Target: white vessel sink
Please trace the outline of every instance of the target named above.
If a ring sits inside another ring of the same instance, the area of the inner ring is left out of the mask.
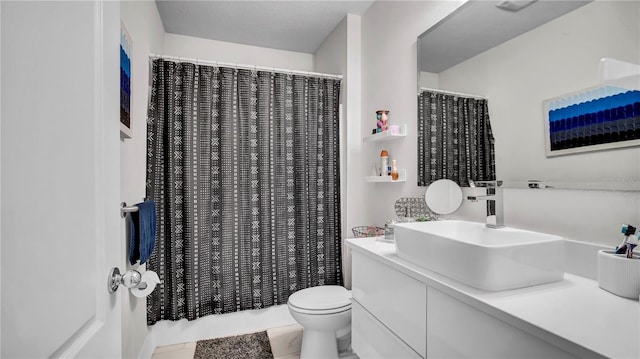
[[[499,229],[486,228],[484,224],[471,222],[451,220],[405,223],[395,225],[394,229],[396,245],[396,253],[400,258],[471,286],[488,291],[499,291],[520,288],[563,280],[564,274],[564,240],[558,236],[506,227]]]

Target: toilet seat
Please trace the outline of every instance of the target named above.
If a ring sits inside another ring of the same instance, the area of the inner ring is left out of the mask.
[[[351,309],[351,293],[343,287],[331,285],[307,288],[294,293],[289,297],[288,302],[289,307],[297,312],[306,314],[317,315],[323,315],[343,312]]]

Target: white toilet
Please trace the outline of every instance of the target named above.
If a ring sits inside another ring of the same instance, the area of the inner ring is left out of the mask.
[[[304,328],[300,359],[331,359],[338,358],[338,349],[337,338],[350,334],[351,318],[351,293],[342,286],[327,285],[303,289],[291,295],[288,300],[288,308],[294,319]]]

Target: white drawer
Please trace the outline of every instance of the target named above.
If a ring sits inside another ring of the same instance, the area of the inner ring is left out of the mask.
[[[428,357],[433,358],[503,358],[507,359],[524,358],[577,358],[563,350],[487,314],[433,288],[428,288],[428,295]]]
[[[421,356],[426,358],[426,285],[390,267],[354,251],[352,271],[353,278],[352,291],[353,298]]]
[[[394,359],[423,358],[405,343],[381,323],[354,300],[352,306],[352,347],[354,351],[360,358],[366,359],[375,358]]]

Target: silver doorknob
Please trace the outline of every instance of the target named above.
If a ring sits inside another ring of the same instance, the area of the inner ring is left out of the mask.
[[[140,272],[136,270],[130,270],[121,275],[119,268],[115,267],[111,269],[108,278],[108,289],[110,293],[114,293],[118,288],[121,284],[127,288],[134,288],[140,285],[142,277]]]

